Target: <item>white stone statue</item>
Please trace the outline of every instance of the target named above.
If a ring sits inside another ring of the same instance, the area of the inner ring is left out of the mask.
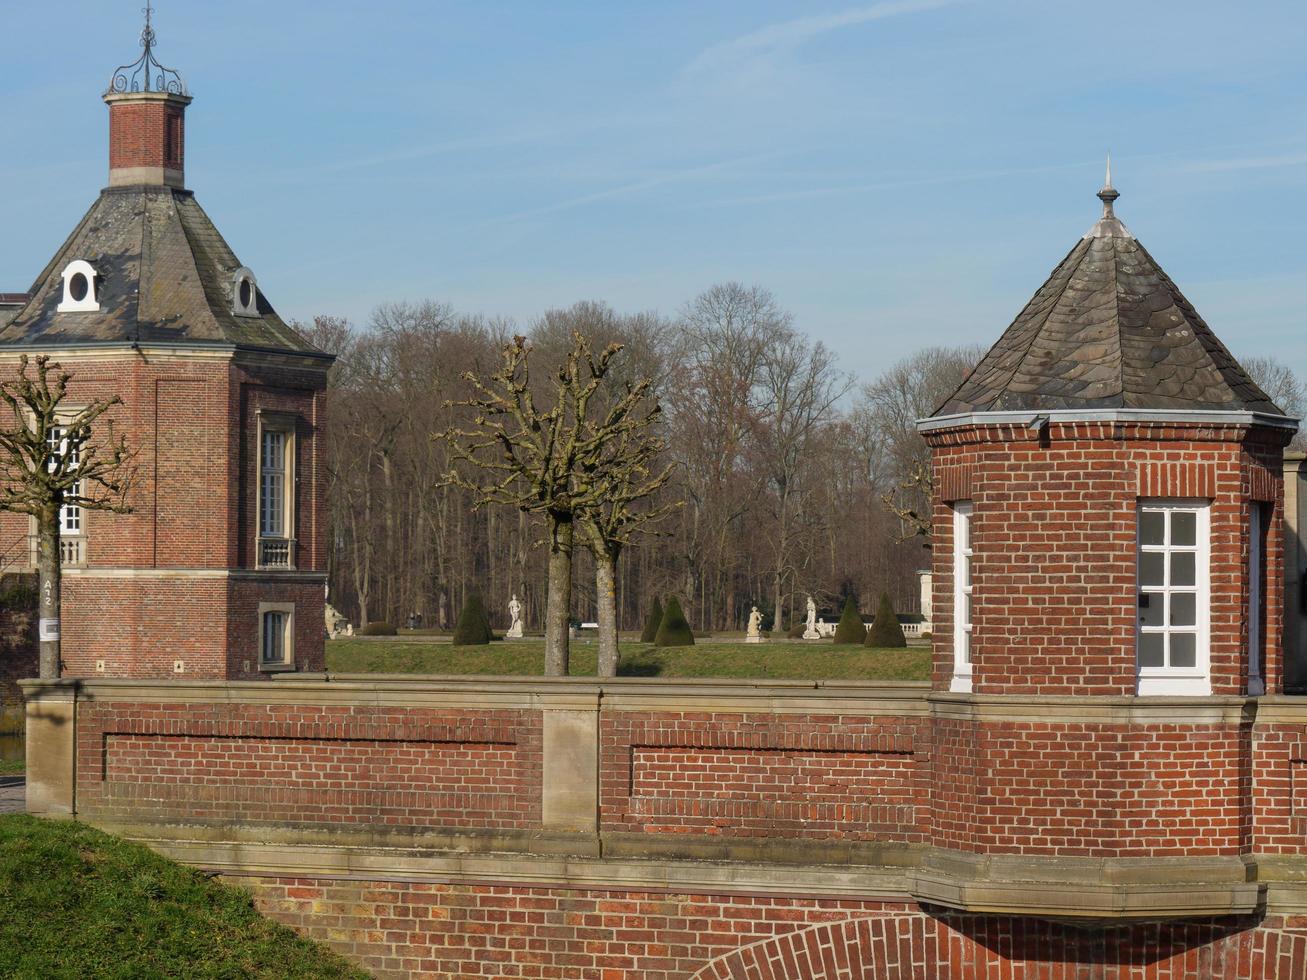
[[[325,626],[329,638],[334,639],[344,636],[353,636],[352,624],[337,610],[328,603],[324,609]]]
[[[765,641],[761,634],[761,614],[756,604],[751,610],[748,621],[746,640],[747,643],[760,643]]]
[[[817,609],[813,598],[810,594],[807,598],[807,603],[806,607],[807,611],[806,627],[803,635],[803,639],[810,640],[820,639],[820,635],[816,627]]]
[[[522,605],[514,592],[508,605],[511,621],[510,627],[505,636],[510,639],[523,638]]]

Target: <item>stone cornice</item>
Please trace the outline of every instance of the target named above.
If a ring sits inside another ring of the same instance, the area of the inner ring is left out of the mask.
[[[996,695],[935,692],[928,695],[932,716],[943,719],[987,723],[1097,724],[1106,725],[1235,725],[1251,722],[1257,715],[1257,699],[1237,696],[1203,696],[1183,697],[1011,695]]]
[[[1158,424],[1170,426],[1265,426],[1296,431],[1299,423],[1295,418],[1248,411],[1120,409],[1033,410],[976,412],[925,418],[917,421],[916,426],[921,433],[967,427],[1004,426],[1028,428],[1041,420],[1047,424],[1086,423],[1141,424]]]

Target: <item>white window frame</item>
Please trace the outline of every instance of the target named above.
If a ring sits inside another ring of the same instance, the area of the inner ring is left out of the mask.
[[[297,418],[293,415],[259,412],[255,450],[255,567],[292,569],[296,568],[296,542],[293,531],[296,525],[295,503],[297,440]],[[283,481],[281,491],[281,509],[282,525],[280,534],[264,534],[265,497],[264,492],[264,434],[276,432],[283,436]],[[270,560],[273,554],[285,555],[284,560]]]
[[[258,606],[258,612],[256,624],[256,642],[258,670],[268,672],[295,670],[294,641],[295,634],[294,611],[294,603],[261,602]],[[270,660],[266,658],[265,633],[266,617],[270,614],[282,615],[282,655],[280,659]]]
[[[1136,652],[1137,694],[1142,695],[1211,695],[1210,664],[1210,500],[1188,498],[1139,498],[1136,509],[1135,644]],[[1165,635],[1164,650],[1169,651],[1171,633],[1188,633],[1190,629],[1174,629],[1169,622],[1170,597],[1174,594],[1193,594],[1195,598],[1195,662],[1192,667],[1140,666],[1141,638],[1146,633]],[[1143,554],[1150,553],[1165,553],[1163,585],[1146,587],[1148,592],[1163,594],[1164,600],[1162,625],[1145,627],[1141,621],[1139,600],[1146,588],[1140,581]],[[1191,551],[1195,556],[1195,584],[1191,586],[1173,586],[1170,580],[1171,554]],[[1171,515],[1179,512],[1195,513],[1195,543],[1192,547],[1174,545],[1171,541]],[[1147,512],[1162,512],[1165,516],[1165,532],[1163,544],[1145,546],[1142,540],[1143,514]]]
[[[85,509],[79,505],[65,503],[60,506],[59,523],[60,540],[59,545],[61,565],[65,567],[80,567],[86,564],[86,548]],[[59,452],[68,452],[67,428],[65,419],[73,417],[80,409],[67,406],[47,432],[47,445]],[[38,557],[38,526],[34,517],[29,521],[30,555],[29,561],[32,568],[36,568]],[[71,489],[74,494],[80,494],[82,490],[81,481],[77,481]],[[80,454],[80,447],[74,445],[71,450],[76,458]],[[74,458],[74,465],[80,461]]]
[[[972,536],[974,508],[971,501],[964,500],[953,503],[953,675],[950,686],[951,692],[971,692],[973,667],[972,658],[974,601],[970,601],[973,595],[974,579]]]

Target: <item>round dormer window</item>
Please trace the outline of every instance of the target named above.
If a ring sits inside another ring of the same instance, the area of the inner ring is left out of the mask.
[[[63,286],[62,300],[57,307],[57,312],[97,312],[100,308],[96,282],[99,274],[86,260],[75,260],[66,267],[61,274]]]
[[[251,271],[247,267],[242,267],[233,274],[232,281],[232,309],[235,314],[243,316],[258,316],[257,295],[257,281]]]

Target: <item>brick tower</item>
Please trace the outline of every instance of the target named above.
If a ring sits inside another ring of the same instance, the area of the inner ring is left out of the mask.
[[[1102,214],[950,399],[919,426],[931,447],[934,484],[933,853],[913,884],[918,900],[971,910],[1076,916],[1195,916],[1253,911],[1260,896],[1248,873],[1252,814],[1250,699],[1282,688],[1280,583],[1283,449],[1296,427],[1252,381],[1140,243],[1116,217],[1109,169]]]
[[[140,59],[115,71],[104,99],[109,108],[109,183],[36,280],[18,311],[0,319],[0,364],[12,370],[20,354],[48,354],[73,375],[67,400],[71,406],[117,394],[123,401],[111,421],[136,453],[137,475],[128,516],[65,508],[61,517],[63,578],[63,673],[74,676],[242,678],[279,671],[321,669],[323,662],[324,553],[325,533],[319,443],[321,396],[332,359],[306,341],[276,315],[251,270],[241,263],[185,185],[185,112],[191,101],[180,75],[157,62],[148,8]],[[28,518],[0,517],[0,545],[7,568],[30,563],[33,556]]]

